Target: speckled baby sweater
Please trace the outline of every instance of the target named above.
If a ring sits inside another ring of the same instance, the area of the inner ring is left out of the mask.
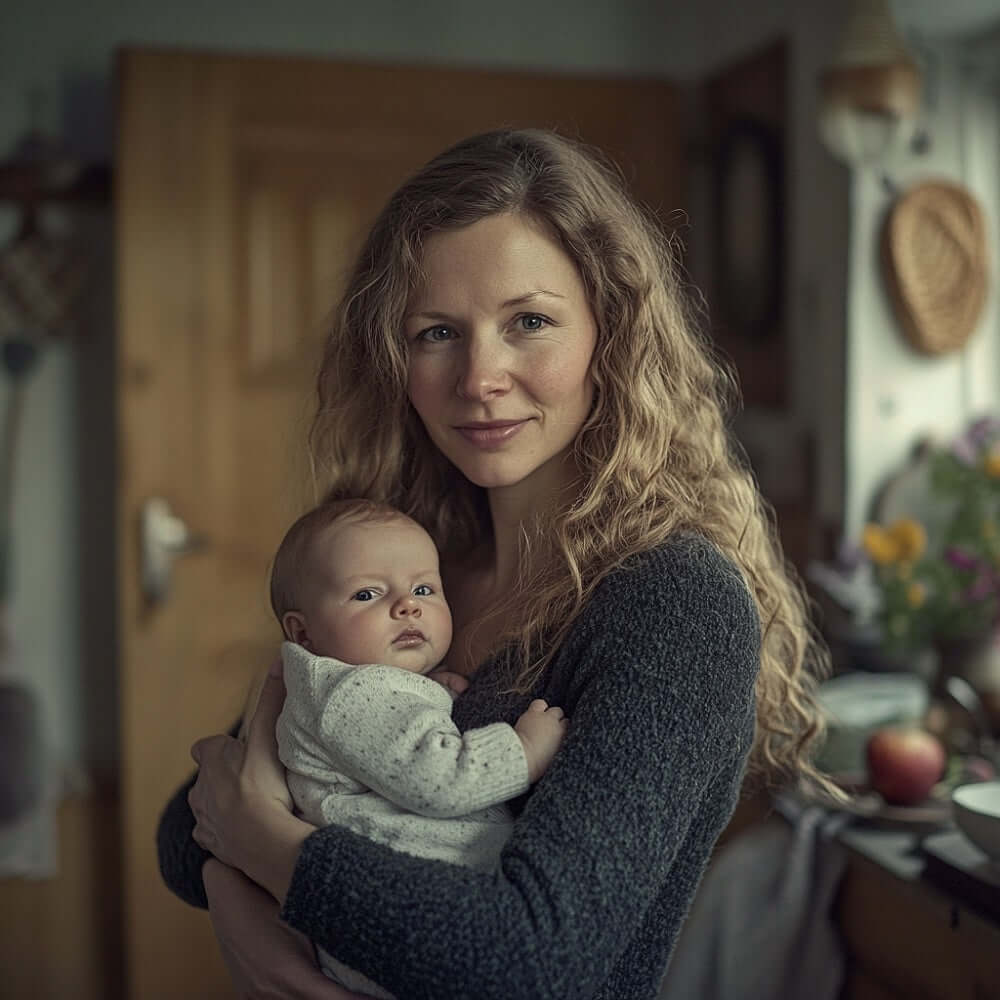
[[[311,824],[321,827],[334,822],[399,851],[492,872],[497,868],[500,852],[513,828],[512,812],[500,804],[529,789],[528,766],[520,739],[509,724],[497,722],[461,733],[451,719],[452,697],[443,686],[419,674],[388,665],[351,665],[330,657],[316,656],[295,643],[284,642],[281,651],[287,696],[276,727],[280,759],[288,770],[288,787],[298,811]],[[392,996],[376,984],[321,950],[321,965],[340,984],[375,997]]]
[[[503,654],[482,665],[451,713],[461,731],[499,720],[513,723],[534,696],[562,706],[570,720],[566,740],[546,774],[528,793],[495,875],[401,853],[334,825],[317,831],[304,841],[282,913],[282,918],[342,960],[408,1000],[571,1000],[652,1000],[715,841],[735,807],[754,730],[754,687],[759,661],[760,628],[754,602],[737,570],[708,541],[686,533],[632,560],[604,578],[532,692],[509,694],[509,657]],[[157,832],[161,869],[171,889],[194,905],[206,906],[200,870],[207,854],[190,839],[194,821],[186,800],[187,784],[169,802]]]

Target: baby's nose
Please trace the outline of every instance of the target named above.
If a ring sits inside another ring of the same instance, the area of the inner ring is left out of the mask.
[[[396,602],[393,608],[393,613],[398,616],[403,617],[421,617],[421,610],[419,604],[412,595],[405,595]]]

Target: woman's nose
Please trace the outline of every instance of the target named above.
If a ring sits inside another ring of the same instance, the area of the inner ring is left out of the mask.
[[[471,400],[485,400],[507,392],[511,385],[509,352],[503,343],[481,341],[470,339],[461,360],[461,368],[457,377],[456,391],[460,397]]]
[[[392,607],[392,615],[396,618],[402,618],[421,617],[422,612],[419,604],[413,596],[408,594],[401,597],[395,601]]]

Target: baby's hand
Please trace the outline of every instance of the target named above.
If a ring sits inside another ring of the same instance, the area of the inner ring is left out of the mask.
[[[427,675],[431,679],[439,683],[449,691],[453,700],[467,689],[469,682],[467,678],[460,674],[444,669],[437,669]]]
[[[521,740],[528,763],[529,780],[532,784],[544,774],[565,736],[568,721],[559,707],[549,705],[543,699],[535,699],[519,718],[514,727]]]

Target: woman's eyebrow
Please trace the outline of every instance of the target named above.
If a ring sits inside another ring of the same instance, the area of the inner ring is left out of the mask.
[[[540,289],[507,300],[501,304],[501,308],[507,308],[528,303],[540,297],[548,297],[560,299],[564,299],[566,297],[554,291]]]
[[[407,313],[403,320],[409,320],[419,318],[427,320],[444,321],[449,321],[452,317],[448,313],[432,310],[417,310],[412,312]]]

